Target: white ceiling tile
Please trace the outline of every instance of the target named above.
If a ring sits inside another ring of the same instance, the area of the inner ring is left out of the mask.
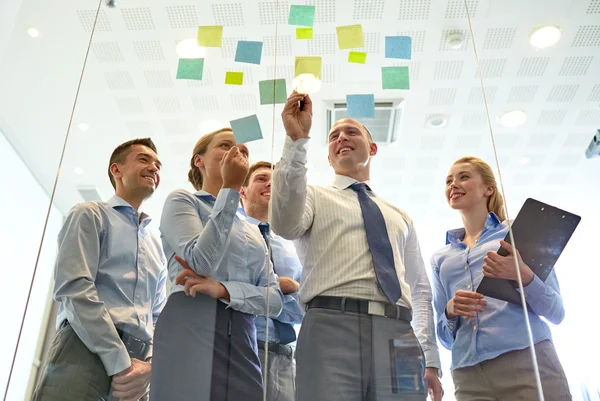
[[[540,167],[545,163],[546,157],[545,155],[535,154],[525,154],[524,156],[529,160],[527,164],[526,163],[527,167],[535,168]]]
[[[150,122],[146,121],[127,121],[125,125],[129,134],[135,137],[147,137],[153,135],[153,133]]]
[[[533,85],[528,85],[524,86],[520,86],[512,87],[507,101],[509,103],[529,103],[533,102],[537,93],[539,86]]]
[[[399,170],[403,168],[405,164],[405,160],[401,157],[393,156],[395,157],[388,157],[382,158],[381,165],[384,171],[395,171]]]
[[[215,22],[217,25],[230,26],[244,26],[244,14],[243,7],[242,3],[218,3],[211,5],[212,10]]]
[[[433,106],[436,105],[450,105],[454,104],[455,98],[456,98],[457,88],[435,88],[430,91],[429,101],[429,105]]]
[[[273,57],[277,54],[277,57],[292,56],[293,54],[292,49],[293,37],[290,35],[279,35],[278,37],[272,36],[267,36],[263,37],[263,56],[268,57]],[[275,44],[277,40],[277,53],[275,53]]]
[[[486,127],[487,123],[487,119],[485,111],[469,111],[464,114],[461,126],[461,128],[466,129],[480,129]]]
[[[592,89],[588,98],[588,101],[591,102],[596,102],[600,101],[600,84],[596,84]]]
[[[569,179],[571,174],[569,173],[550,173],[546,178],[544,182],[544,185],[549,186],[557,186],[564,185]]]
[[[326,55],[336,54],[338,45],[337,38],[335,33],[329,33],[327,34],[316,34],[313,36],[313,40],[307,42],[308,52],[309,55],[317,56]]]
[[[531,57],[522,59],[517,74],[518,77],[539,77],[543,76],[549,63],[550,59],[549,57]]]
[[[187,122],[185,120],[171,119],[169,120],[163,120],[161,123],[166,134],[189,134]]]
[[[593,47],[600,46],[600,25],[585,25],[579,27],[572,44],[572,47]]]
[[[504,134],[496,134],[494,137],[496,147],[500,149],[511,149],[515,147],[518,141],[519,137],[519,135],[515,134],[506,134],[502,133]]]
[[[435,65],[434,74],[434,80],[438,81],[443,80],[459,80],[461,75],[464,62],[463,60],[447,60],[445,61],[437,61]]]
[[[83,10],[77,10],[77,14],[81,25],[85,32],[91,32],[94,22],[96,18],[97,9],[85,9]],[[95,31],[100,32],[106,32],[113,31],[105,12],[102,8],[98,14],[98,18],[96,24]]]
[[[286,1],[262,1],[264,2],[259,2],[258,7],[260,23],[262,25],[274,25],[277,23],[281,25],[287,24],[290,7],[289,3]]]
[[[131,76],[128,71],[109,71],[104,73],[104,76],[110,89],[118,90],[129,89],[135,89],[135,87]]]
[[[551,147],[556,139],[556,135],[552,133],[543,133],[541,134],[534,134],[529,136],[529,140],[527,146],[527,147],[533,150],[540,149],[546,149]]]
[[[163,52],[162,46],[160,41],[156,40],[157,41],[134,41],[133,44],[137,56],[140,61],[161,61],[166,59]]]
[[[484,100],[483,93],[481,87],[473,87],[470,91],[468,99],[468,104],[484,104]],[[493,103],[496,95],[497,90],[497,86],[486,86],[485,89],[485,98],[488,104]]]
[[[504,57],[503,59],[481,59],[480,61],[481,73],[484,78],[501,78],[507,61]],[[475,74],[475,78],[480,77],[476,68]]]
[[[377,54],[381,53],[382,44],[383,40],[381,38],[380,32],[364,32],[363,37],[364,35],[364,49],[351,49],[357,51],[364,51],[369,54]]]
[[[593,136],[589,133],[572,133],[566,138],[563,147],[568,148],[584,148],[588,146]]]
[[[188,28],[196,28],[200,25],[195,5],[180,5],[176,6],[169,6],[165,7],[170,26],[170,27],[175,29]]]
[[[147,83],[150,88],[158,89],[173,88],[173,78],[168,70],[148,70],[143,72]]]
[[[559,168],[572,168],[576,166],[580,162],[585,159],[583,151],[578,153],[562,154],[555,158],[554,167]]]
[[[232,94],[231,97],[232,106],[235,111],[250,111],[248,112],[255,111],[258,107],[258,100],[256,94]]]
[[[512,177],[510,181],[511,185],[518,186],[529,186],[537,184],[538,180],[535,174],[525,173],[523,174],[517,174]]]
[[[306,0],[306,5],[315,5],[315,14],[314,21],[316,24],[329,23],[336,23],[336,0]]]
[[[238,41],[242,41],[246,40],[246,37],[223,37],[221,50],[222,52],[222,57],[228,59],[234,59],[237,49]]]
[[[409,203],[412,204],[421,206],[430,204],[431,200],[431,192],[413,192],[409,197]],[[413,185],[415,186],[426,187],[431,186],[426,184],[420,184],[417,176],[413,180]]]
[[[400,3],[400,9],[398,19],[401,20],[428,20],[430,15],[430,10],[431,0],[405,0]]]
[[[445,144],[446,136],[441,134],[439,135],[425,135],[421,137],[419,149],[423,151],[428,150],[439,150],[443,149]]]
[[[547,102],[559,103],[560,102],[572,102],[578,90],[580,85],[576,84],[562,84],[560,85],[554,85],[547,99]]]
[[[579,114],[575,123],[576,126],[584,126],[588,125],[597,127],[600,123],[600,110],[582,110]]]
[[[440,161],[440,157],[438,156],[423,156],[418,158],[415,167],[418,170],[436,170],[439,166]]]
[[[121,12],[126,28],[131,31],[140,30],[151,30],[155,29],[155,26],[150,9],[146,7],[140,7],[138,8],[122,8]]]
[[[428,31],[422,30],[420,31],[403,31],[397,32],[397,36],[407,36],[411,37],[412,41],[412,52],[420,52],[424,50],[426,34]]]
[[[385,0],[354,0],[353,19],[358,21],[369,20],[380,20],[384,18],[384,12]]]
[[[465,6],[465,0],[448,0],[445,16],[446,18],[451,19],[467,18],[468,13],[472,19],[476,17],[477,9],[480,0],[467,0],[466,2],[468,9]]]
[[[178,96],[166,95],[168,96],[155,96],[153,99],[156,109],[157,113],[176,113],[182,111],[180,102]]]
[[[410,82],[413,82],[418,81],[419,77],[421,63],[416,61],[410,61],[405,60],[401,61],[392,62],[390,66],[408,66],[409,68],[409,78]]]
[[[211,70],[207,68],[206,67],[203,71],[202,80],[183,80],[186,84],[188,87],[193,88],[205,87],[209,87],[213,86],[214,82],[213,82]]]
[[[331,84],[336,82],[336,64],[323,64],[322,69],[322,75],[323,75],[322,79],[323,83]]]
[[[477,149],[481,146],[481,142],[483,138],[483,135],[480,134],[476,135],[461,135],[456,138],[456,148],[461,149]]]
[[[98,62],[103,63],[108,63],[123,62],[124,60],[120,47],[118,42],[94,42],[91,47]]]
[[[589,14],[596,14],[600,13],[600,0],[591,0],[587,10],[586,13]]]
[[[277,64],[276,68],[273,64],[265,66],[266,67],[261,71],[263,75],[259,75],[261,80],[274,79],[285,79],[288,84],[292,81],[294,73],[294,66],[289,64]]]
[[[452,30],[444,30],[441,34],[438,51],[451,51],[456,52],[463,51],[467,51],[467,49],[471,49],[470,42],[471,38],[470,31],[465,29],[463,30],[454,29]],[[456,34],[454,33],[458,33],[462,34],[465,39],[464,42],[460,48],[454,49],[449,46],[447,42],[447,36],[451,34]]]
[[[541,113],[539,118],[537,122],[537,126],[544,127],[550,127],[554,126],[554,127],[562,125],[567,113],[567,110],[546,110]]]
[[[201,112],[208,111],[214,111],[219,110],[219,103],[218,96],[214,95],[195,95],[191,97],[193,106],[195,111]]]
[[[515,28],[491,28],[487,30],[485,40],[483,46],[484,51],[485,50],[510,49],[512,47],[517,29]]]
[[[594,58],[593,56],[573,56],[571,57],[565,57],[565,59],[559,73],[560,76],[584,76],[587,74],[588,70],[591,65]]]
[[[115,100],[120,113],[125,115],[134,114],[142,114],[145,112],[141,101],[139,97],[132,97],[128,98],[116,98]]]

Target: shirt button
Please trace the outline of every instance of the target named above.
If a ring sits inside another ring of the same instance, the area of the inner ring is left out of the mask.
[[[475,325],[473,328],[474,332],[475,331],[477,330],[477,326]]]
[[[469,289],[471,289],[471,285],[470,284],[466,287]]]
[[[464,270],[468,270],[468,266],[464,266]]]

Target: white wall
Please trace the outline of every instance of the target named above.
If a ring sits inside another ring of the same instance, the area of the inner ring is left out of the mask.
[[[0,171],[2,171],[2,189],[0,197],[0,268],[3,276],[0,282],[0,305],[2,305],[2,327],[0,331],[0,398],[4,395],[35,264],[39,247],[50,198],[43,190],[2,133],[0,131]],[[47,307],[56,250],[56,239],[63,220],[63,215],[53,207],[48,224],[22,335],[7,399],[11,401],[20,401],[24,400],[35,357],[36,348],[43,325],[44,315]]]

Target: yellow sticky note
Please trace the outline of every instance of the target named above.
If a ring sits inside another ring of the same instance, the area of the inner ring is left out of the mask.
[[[313,29],[312,27],[310,28],[296,28],[296,39],[301,40],[312,40],[313,38]]]
[[[365,52],[360,52],[350,51],[349,53],[348,62],[353,63],[365,64],[366,63],[367,53]]]
[[[222,42],[223,26],[198,26],[198,46],[205,47],[222,47]]]
[[[336,27],[339,49],[364,48],[364,38],[361,24],[355,24],[357,25],[352,25]]]
[[[244,73],[242,72],[226,72],[225,83],[225,84],[234,85],[242,85],[243,83],[243,79]]]
[[[295,72],[294,77],[298,76],[298,75],[307,73],[315,75],[319,79],[321,79],[322,63],[322,57],[314,56],[306,56],[302,57],[296,57],[295,66]]]

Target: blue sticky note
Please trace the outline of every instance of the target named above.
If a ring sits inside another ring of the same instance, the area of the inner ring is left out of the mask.
[[[315,6],[305,5],[291,5],[288,21],[288,25],[303,26],[312,27],[314,24]]]
[[[353,95],[346,95],[347,111],[348,117],[353,118],[375,118],[375,106],[374,95],[372,94],[362,95],[364,94],[357,94]]]
[[[240,62],[256,64],[260,64],[262,55],[263,42],[245,41],[238,41],[235,58],[235,62]]]
[[[261,128],[256,114],[250,116],[230,121],[230,123],[234,136],[237,145],[252,141],[259,140],[263,138]]]
[[[385,41],[385,58],[407,59],[409,60],[411,59],[412,45],[412,38],[408,36],[386,36]]]

